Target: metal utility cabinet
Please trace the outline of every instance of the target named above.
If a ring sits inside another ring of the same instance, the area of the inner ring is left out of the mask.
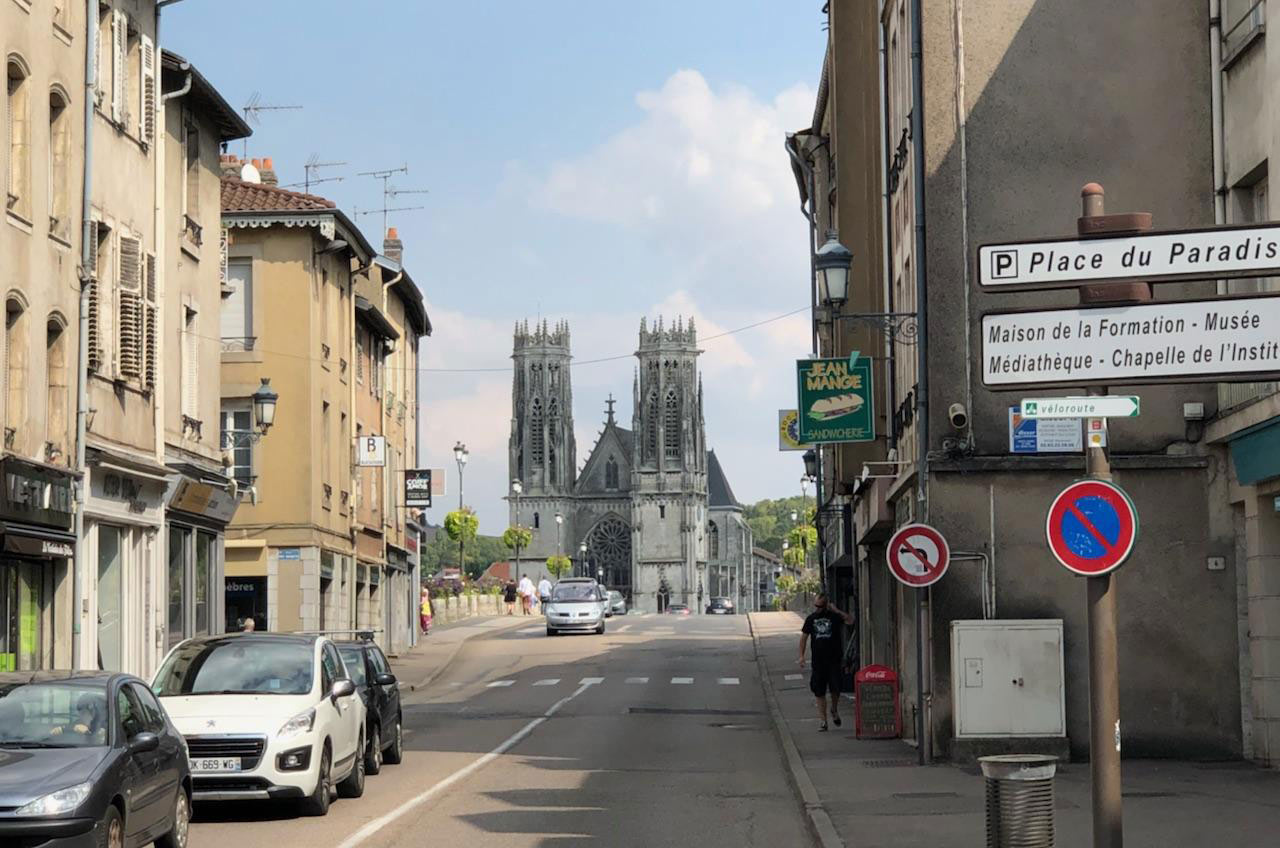
[[[993,620],[953,621],[951,636],[952,667],[955,714],[955,735],[956,739],[1042,737],[1062,737],[1066,736],[1063,661],[1063,622],[1059,619]]]

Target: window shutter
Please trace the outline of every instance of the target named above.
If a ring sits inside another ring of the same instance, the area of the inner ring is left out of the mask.
[[[228,285],[229,237],[228,228],[221,228],[220,241],[220,286],[224,288]]]
[[[127,45],[127,15],[117,8],[113,11],[112,24],[112,52],[113,68],[111,114],[113,121],[119,123],[123,121],[127,109],[124,101]]]
[[[142,302],[138,294],[122,290],[119,294],[118,309],[118,358],[120,375],[126,379],[137,380],[142,377],[142,364],[140,354],[142,349],[145,326],[145,315]]]
[[[157,289],[156,270],[156,256],[149,252],[146,256],[146,278],[143,307],[144,311],[144,334],[142,340],[143,382],[145,389],[152,390],[155,386],[157,371],[157,354],[158,316],[156,302]]]
[[[102,354],[100,340],[100,306],[98,264],[100,225],[95,221],[89,226],[89,266],[87,270],[90,279],[86,284],[88,299],[88,369],[92,372],[98,371],[102,364]]]
[[[141,136],[148,143],[154,143],[157,102],[156,103],[156,83],[155,52],[152,40],[145,33],[141,38],[141,68],[142,78],[141,83],[140,124]]]
[[[198,396],[199,366],[199,338],[193,326],[187,326],[184,333],[183,358],[183,376],[184,380],[183,391],[183,414],[193,419],[199,419]]]
[[[136,293],[140,293],[142,278],[142,253],[139,239],[122,235],[119,240],[120,262],[120,286],[124,290]]]

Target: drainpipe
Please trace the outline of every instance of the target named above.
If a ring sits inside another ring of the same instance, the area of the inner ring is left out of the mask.
[[[91,267],[92,202],[93,125],[97,76],[98,0],[86,0],[86,70],[84,100],[84,150],[82,192],[82,237],[80,262],[79,333],[77,378],[77,405],[75,451],[75,467],[82,475],[76,497],[74,518],[75,554],[72,566],[72,631],[71,660],[73,669],[81,668],[81,641],[84,607],[81,571],[86,554],[84,526],[88,479],[86,464],[86,445],[88,406],[88,385],[89,285],[97,269]]]
[[[925,163],[924,159],[922,33],[922,0],[911,0],[911,45],[913,176],[915,214],[914,243],[917,325],[917,391],[916,400],[917,458],[919,520],[927,523],[929,512],[928,489],[929,432],[928,383],[927,279],[926,270],[927,258],[925,216]],[[922,713],[918,743],[922,765],[931,763],[931,720],[929,705],[931,698],[930,674],[920,674],[917,709]],[[919,599],[924,602],[924,610],[918,610],[917,652],[925,652],[918,659],[918,668],[928,668],[932,664],[925,661],[932,657],[932,637],[928,635],[929,649],[925,651],[925,631],[932,633],[927,620],[931,610],[931,590],[926,588]]]
[[[967,161],[967,107],[965,89],[965,63],[963,21],[964,0],[954,0],[955,102],[959,164],[960,219],[962,262],[962,283],[965,329],[965,401],[968,412],[968,423],[966,439],[971,449],[974,442],[973,425],[972,328],[970,300],[971,294],[969,255]]]
[[[1225,202],[1226,196],[1224,153],[1225,144],[1224,135],[1222,72],[1221,0],[1209,0],[1209,29],[1211,73],[1212,153],[1213,173],[1213,196],[1215,224],[1223,225],[1226,218]],[[1218,280],[1216,292],[1220,295],[1228,293],[1226,280]]]
[[[884,148],[882,158],[882,194],[881,199],[883,255],[882,268],[886,312],[895,312],[895,302],[892,270],[893,254],[893,234],[890,222],[889,166],[893,154],[892,131],[888,124],[887,104],[889,95],[888,86],[887,26],[884,22],[884,0],[879,5],[881,23],[879,48],[880,60],[878,71],[880,84],[879,117],[884,139]],[[887,446],[891,451],[897,448],[896,416],[897,406],[896,363],[896,344],[894,335],[891,331],[887,334],[886,345],[887,354],[885,364],[888,423]]]

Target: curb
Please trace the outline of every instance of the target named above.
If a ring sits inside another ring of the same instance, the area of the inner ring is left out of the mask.
[[[503,632],[514,627],[518,622],[514,621],[502,626],[488,628],[457,641],[446,657],[430,672],[421,680],[415,683],[400,683],[400,691],[415,692],[428,686],[451,664],[464,645],[472,639],[485,634]],[[444,626],[449,628],[469,619],[461,619]],[[488,618],[505,618],[508,616],[492,616],[486,617],[476,616],[475,619]]]
[[[761,648],[760,639],[755,630],[750,614],[748,614],[748,623],[751,634],[759,674],[777,739],[783,750],[792,784],[800,798],[805,810],[814,838],[822,848],[845,848],[845,844],[839,835],[809,775],[782,714]]]

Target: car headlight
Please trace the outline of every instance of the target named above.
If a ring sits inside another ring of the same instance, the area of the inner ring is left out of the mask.
[[[19,816],[50,816],[68,813],[77,808],[90,794],[92,787],[92,782],[86,782],[59,790],[36,799],[17,809],[14,813]]]
[[[316,714],[315,709],[310,709],[289,719],[277,732],[277,737],[283,738],[311,731],[314,725]]]

